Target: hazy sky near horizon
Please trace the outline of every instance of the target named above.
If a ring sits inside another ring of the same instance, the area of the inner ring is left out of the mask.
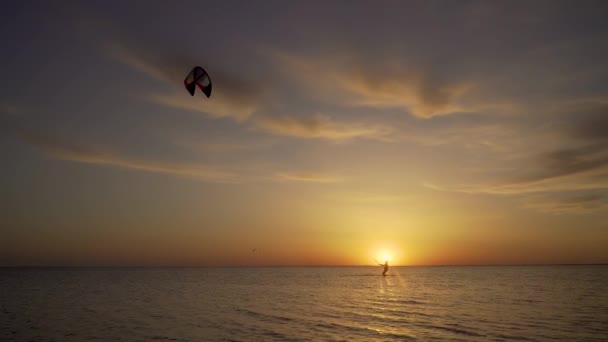
[[[608,4],[604,1],[251,1],[39,2],[11,1],[4,4],[0,22],[2,90],[0,97],[1,146],[0,195],[0,265],[370,265],[385,250],[394,264],[608,263],[608,22]],[[183,78],[195,64],[207,69],[215,87],[209,100],[201,94],[191,97],[183,87]]]

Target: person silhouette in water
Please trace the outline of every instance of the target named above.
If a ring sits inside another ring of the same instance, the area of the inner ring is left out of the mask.
[[[388,271],[388,261],[384,261],[386,262],[383,264],[379,264],[381,263],[377,264],[384,267],[384,269],[382,275],[382,276],[386,276],[386,274]]]

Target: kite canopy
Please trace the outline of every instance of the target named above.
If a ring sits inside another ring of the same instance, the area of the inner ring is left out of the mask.
[[[197,85],[204,94],[209,98],[211,94],[212,88],[212,84],[209,76],[203,68],[199,66],[195,66],[186,77],[184,81],[184,84],[189,93],[194,97],[195,90]]]

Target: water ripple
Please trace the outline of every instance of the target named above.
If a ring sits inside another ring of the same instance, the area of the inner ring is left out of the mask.
[[[544,267],[431,267],[391,268],[394,277],[378,277],[375,268],[262,268],[138,269],[0,269],[0,341],[54,340],[145,341],[352,341],[453,340],[605,341],[608,334],[608,294],[603,290],[608,281],[608,266],[548,266]]]

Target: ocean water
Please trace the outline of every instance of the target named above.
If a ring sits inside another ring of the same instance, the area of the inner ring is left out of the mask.
[[[499,266],[495,267],[392,267],[387,277],[380,276],[381,267],[282,267],[236,268],[108,268],[0,269],[0,341],[333,341],[370,341],[445,340],[500,341],[511,340],[542,341],[553,340],[576,341],[608,341],[608,266]]]

